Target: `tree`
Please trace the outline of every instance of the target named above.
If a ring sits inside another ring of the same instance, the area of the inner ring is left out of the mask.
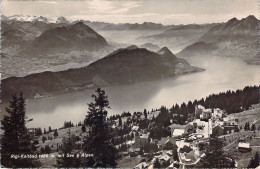
[[[234,160],[231,159],[224,154],[223,147],[223,142],[219,139],[217,137],[215,138],[211,138],[210,141],[209,145],[207,148],[205,154],[207,155],[202,159],[201,164],[201,165],[203,165],[198,167],[209,168],[230,168],[235,167],[234,164]]]
[[[35,128],[35,136],[39,136],[42,135],[42,131],[41,128]]]
[[[51,132],[52,130],[50,126],[49,125],[49,130],[47,131]]]
[[[46,129],[44,127],[44,134],[46,134]]]
[[[159,158],[156,158],[154,163],[153,166],[155,168],[161,168],[161,165],[158,159]]]
[[[257,151],[254,156],[250,161],[248,167],[249,168],[254,168],[258,167],[260,163],[259,154]]]
[[[174,144],[173,147],[172,151],[173,149],[173,154],[172,154],[174,161],[179,161],[179,159],[177,149],[178,148],[176,144]]]
[[[42,136],[42,142],[45,143],[46,139],[46,137]]]
[[[82,132],[86,132],[86,128],[85,125],[82,125],[81,130],[82,128]]]
[[[122,120],[120,115],[119,120],[119,124],[117,125],[122,126]]]
[[[116,161],[117,151],[114,145],[114,142],[113,137],[111,134],[112,128],[108,124],[106,120],[107,118],[107,111],[106,109],[110,108],[109,106],[109,102],[107,96],[105,95],[105,91],[98,88],[96,91],[97,95],[92,95],[92,98],[94,98],[94,102],[89,103],[88,106],[89,106],[87,114],[85,119],[84,122],[89,128],[88,135],[85,139],[84,142],[85,145],[84,150],[87,154],[93,154],[93,157],[89,158],[86,159],[86,163],[87,167],[115,167],[116,165]]]
[[[61,147],[60,148],[61,157],[58,157],[57,159],[57,163],[58,167],[75,168],[81,167],[80,166],[80,158],[78,157],[77,156],[75,151],[76,147],[76,143],[75,136],[70,134],[72,133],[68,129],[68,136],[63,138]]]
[[[145,119],[147,119],[147,111],[148,110],[144,109],[144,113],[143,111]]]
[[[54,137],[60,136],[59,135],[57,131],[57,129],[55,129],[54,132]]]
[[[252,124],[251,127],[251,131],[255,131],[256,129],[256,128],[255,124]]]
[[[33,154],[35,153],[33,149],[32,148],[33,139],[29,132],[25,126],[27,117],[26,114],[25,101],[22,92],[18,98],[16,95],[13,95],[12,99],[8,108],[6,108],[7,116],[4,116],[3,120],[1,120],[2,125],[1,129],[4,131],[1,142],[2,146],[1,153],[1,162],[2,166],[9,168],[27,168],[36,167],[37,163],[33,160],[29,158],[20,158],[16,159],[12,158],[11,157],[12,154],[16,155],[27,154]]]

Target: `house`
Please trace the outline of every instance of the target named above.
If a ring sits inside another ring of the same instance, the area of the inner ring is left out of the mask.
[[[224,126],[224,134],[229,134],[234,133],[239,131],[239,129],[238,125],[227,125],[229,126]]]
[[[135,157],[142,154],[141,149],[139,148],[133,148],[133,147],[129,149],[129,153],[130,157]]]
[[[131,130],[136,132],[139,131],[139,126],[133,126]]]
[[[223,114],[223,111],[221,109],[217,108],[215,109],[213,109],[213,113],[212,116],[217,118],[221,118]]]
[[[183,135],[185,133],[185,129],[174,129],[172,135],[172,137],[175,137]]]
[[[148,164],[144,162],[141,162],[141,163],[134,167],[134,169],[147,169],[148,168]]]
[[[243,152],[249,152],[253,149],[250,148],[250,143],[239,142],[237,149],[238,147],[238,151]]]
[[[212,131],[212,135],[217,136],[225,135],[224,134],[224,127],[222,127],[219,125],[217,126],[215,126]]]
[[[186,131],[187,125],[172,124],[168,126],[168,128],[171,132],[172,137],[175,137],[180,136],[185,133],[186,133]]]
[[[170,156],[169,156],[166,154],[159,156],[159,161],[168,162],[170,161]]]
[[[149,133],[145,134],[143,134],[139,136],[140,135],[135,135],[135,141],[134,146],[136,147],[140,147],[145,144],[149,143]]]
[[[212,116],[212,110],[210,109],[204,109],[202,112],[202,114],[200,114],[200,119],[205,121],[209,120]]]
[[[176,140],[174,138],[170,137],[162,137],[161,140],[159,140],[157,144],[159,148],[163,149],[167,144],[167,143],[171,143],[172,145],[176,144]]]
[[[199,119],[201,114],[202,114],[203,110],[205,110],[205,107],[204,107],[200,105],[196,105],[195,108],[195,118],[198,119]]]

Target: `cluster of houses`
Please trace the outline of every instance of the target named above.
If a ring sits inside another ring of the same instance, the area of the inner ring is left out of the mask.
[[[195,115],[193,121],[189,122],[185,125],[181,125],[173,123],[167,127],[171,132],[171,137],[163,137],[159,140],[154,139],[154,140],[149,137],[149,133],[145,130],[140,130],[138,125],[132,126],[132,131],[130,131],[134,133],[134,139],[126,142],[127,146],[129,147],[128,152],[123,152],[122,154],[127,156],[134,157],[147,157],[149,153],[145,153],[142,149],[146,144],[152,144],[157,146],[158,150],[152,154],[152,156],[149,162],[142,162],[134,168],[153,168],[153,165],[156,160],[160,162],[160,164],[168,164],[168,168],[172,168],[178,161],[182,164],[194,164],[199,161],[199,159],[206,155],[204,152],[200,152],[198,144],[202,142],[207,142],[210,137],[215,136],[219,136],[239,132],[238,120],[231,117],[227,116],[223,110],[217,109],[208,109],[198,104],[195,108]],[[166,148],[174,146],[172,145],[177,146],[178,154],[178,159],[177,161],[173,159],[173,151],[171,148],[169,149]],[[248,143],[240,143],[240,147],[248,147]],[[184,147],[188,147],[189,151],[183,152]]]

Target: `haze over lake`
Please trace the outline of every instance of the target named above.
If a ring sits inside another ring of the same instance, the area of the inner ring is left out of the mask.
[[[209,95],[209,94],[223,92],[227,90],[233,90],[242,89],[248,85],[259,85],[260,77],[260,66],[248,65],[241,60],[237,59],[211,56],[206,56],[204,57],[196,57],[187,59],[188,62],[195,66],[207,69],[204,72],[191,74],[157,81],[124,86],[116,86],[104,88],[109,99],[111,108],[109,111],[109,115],[120,114],[124,111],[129,111],[132,113],[135,111],[143,111],[143,109],[151,110],[153,108],[159,108],[163,105],[169,108],[176,103],[188,102],[189,100],[200,99]],[[27,101],[27,107],[28,117],[35,119],[31,122],[27,124],[31,127],[46,127],[58,128],[62,127],[64,121],[70,121],[77,123],[84,120],[88,108],[87,103],[92,101],[91,96],[94,92],[94,90],[87,91],[70,94],[61,95],[47,98],[30,100]]]

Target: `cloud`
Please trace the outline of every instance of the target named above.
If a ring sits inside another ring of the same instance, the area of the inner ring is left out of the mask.
[[[141,6],[141,3],[143,2],[132,2],[126,1],[122,2],[118,1],[112,1],[98,0],[94,0],[92,1],[87,1],[86,8],[84,11],[80,11],[80,13],[84,14],[95,15],[103,14],[104,15],[123,14],[127,13],[129,11],[134,8]]]
[[[57,2],[55,1],[37,1],[37,3],[41,3],[52,4],[57,4]]]

